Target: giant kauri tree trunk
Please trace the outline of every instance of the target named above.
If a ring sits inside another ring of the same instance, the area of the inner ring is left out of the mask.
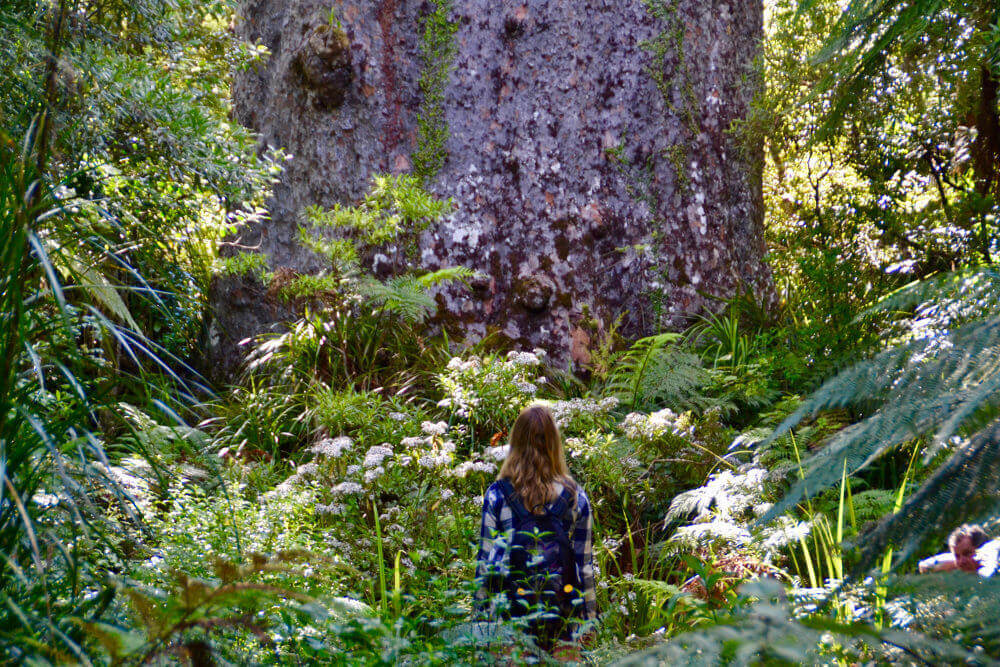
[[[238,120],[261,134],[261,144],[283,148],[292,156],[269,205],[270,220],[243,232],[242,243],[263,249],[273,270],[316,271],[322,264],[296,240],[303,207],[355,201],[364,195],[374,174],[412,172],[424,178],[429,190],[456,203],[454,212],[421,235],[421,262],[426,269],[462,264],[484,273],[470,288],[448,287],[439,294],[440,316],[474,339],[494,331],[522,346],[546,348],[563,358],[585,359],[597,333],[622,316],[620,331],[633,336],[680,325],[716,297],[747,290],[767,300],[771,282],[763,257],[760,150],[742,123],[761,84],[756,62],[762,37],[762,0],[332,0],[252,0],[244,4],[235,28],[245,40],[265,45],[272,53],[263,65],[238,74],[234,92]],[[224,366],[234,360],[233,343],[288,314],[248,280],[220,278],[213,290],[216,355]]]

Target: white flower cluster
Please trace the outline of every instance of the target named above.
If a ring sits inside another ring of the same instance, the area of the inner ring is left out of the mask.
[[[482,366],[482,362],[478,357],[472,356],[467,361],[459,357],[453,357],[449,362],[446,367],[448,371],[460,371],[465,372],[473,370],[479,370]]]
[[[678,528],[671,540],[693,546],[704,543],[726,542],[734,546],[740,546],[748,544],[753,540],[749,531],[743,526],[735,522],[722,519],[717,519],[703,523],[698,523]]]
[[[42,508],[49,508],[58,505],[60,501],[60,496],[55,494],[48,493],[43,491],[38,491],[32,497],[32,502]]]
[[[360,484],[353,482],[342,482],[331,488],[331,493],[336,496],[343,495],[359,495],[363,493],[364,489]]]
[[[546,381],[544,377],[538,377],[536,369],[541,365],[544,353],[539,349],[531,352],[513,351],[502,358],[485,358],[471,357],[465,361],[457,357],[452,359],[438,378],[446,396],[437,406],[452,409],[461,419],[470,418],[482,406],[504,406],[510,408],[519,408],[533,398],[538,392],[538,385]]]
[[[650,414],[636,413],[631,413],[626,416],[622,423],[623,430],[627,437],[636,440],[654,440],[667,434],[671,434],[685,438],[694,438],[694,424],[689,420],[667,408]]]
[[[605,416],[619,404],[618,398],[612,396],[601,399],[577,398],[566,401],[556,401],[550,404],[549,408],[558,425],[561,429],[568,428],[577,421],[584,418]]]
[[[630,468],[635,468],[635,469],[643,467],[642,463],[639,459],[634,456],[626,456],[621,459],[623,465]]]
[[[457,478],[465,478],[471,472],[483,472],[489,474],[495,473],[498,469],[496,465],[490,462],[478,461],[465,461],[450,471],[450,475]]]
[[[381,465],[386,457],[392,456],[393,452],[392,448],[385,443],[381,445],[372,446],[367,450],[363,464],[364,468],[374,468]]]
[[[509,453],[510,445],[499,445],[501,446],[489,447],[485,451],[485,456],[499,462],[505,460]]]
[[[447,453],[441,452],[439,453],[429,453],[422,456],[417,459],[418,466],[425,468],[435,468],[448,465],[451,461],[451,456]]]
[[[327,505],[319,503],[315,505],[314,510],[316,514],[338,516],[344,514],[347,509],[346,505],[339,503],[332,503]]]
[[[310,462],[297,467],[295,475],[296,481],[309,478],[314,476],[318,473],[319,469],[318,465],[314,462]]]
[[[310,447],[310,451],[324,457],[331,458],[337,458],[353,447],[353,441],[348,436],[340,436],[335,438],[324,438],[317,443]]]
[[[442,436],[447,433],[449,427],[447,423],[442,421],[436,422],[425,421],[421,423],[421,428],[424,433],[430,436]]]
[[[509,363],[521,366],[537,366],[541,364],[541,359],[545,353],[543,349],[537,348],[531,352],[517,351],[512,351],[507,354],[507,359]]]
[[[454,410],[456,415],[461,418],[467,418],[475,408],[480,405],[481,399],[476,396],[474,392],[465,388],[453,381],[449,382],[446,380],[445,385],[448,396],[437,403],[437,407],[448,408]]]

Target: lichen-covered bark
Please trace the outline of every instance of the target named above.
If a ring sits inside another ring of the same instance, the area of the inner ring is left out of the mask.
[[[733,133],[733,121],[746,116],[758,82],[753,63],[762,33],[762,0],[654,0],[649,7],[639,0],[531,0],[522,4],[492,0],[452,0],[456,53],[444,93],[448,160],[428,185],[431,191],[456,201],[455,212],[422,235],[422,265],[429,269],[459,264],[482,270],[487,277],[468,290],[447,287],[439,297],[444,316],[458,322],[473,339],[495,330],[522,344],[584,359],[595,321],[605,327],[622,315],[624,332],[635,335],[677,325],[706,305],[705,294],[726,295],[745,286],[764,296],[770,281],[763,262],[759,151]],[[236,30],[248,41],[264,43],[273,53],[264,67],[238,75],[234,90],[238,120],[261,133],[263,143],[286,149],[293,156],[270,204],[271,221],[245,235],[245,242],[259,242],[273,266],[309,272],[320,268],[318,261],[295,241],[301,208],[360,199],[374,173],[411,170],[420,104],[422,19],[434,8],[424,0],[258,0],[244,4]],[[218,324],[240,337],[260,322],[217,289]],[[320,26],[328,25],[331,7],[346,36],[347,50],[339,50]],[[324,61],[339,73],[323,77]],[[659,36],[661,48],[642,48]]]

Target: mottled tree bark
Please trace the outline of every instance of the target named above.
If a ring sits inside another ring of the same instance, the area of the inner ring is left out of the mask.
[[[680,325],[706,305],[706,295],[726,296],[744,288],[768,299],[771,279],[763,262],[761,151],[737,130],[761,84],[755,64],[762,36],[762,0],[652,0],[534,0],[518,3],[484,0],[454,0],[448,14],[455,27],[455,53],[443,92],[447,159],[427,185],[432,192],[455,200],[456,210],[421,237],[421,264],[429,270],[463,263],[487,276],[470,290],[444,287],[438,297],[443,317],[457,323],[472,340],[495,331],[524,346],[543,346],[563,358],[585,359],[595,333],[621,317],[625,334],[638,335]],[[374,173],[412,170],[423,99],[417,82],[425,65],[420,57],[424,20],[436,5],[420,0],[258,0],[244,4],[237,30],[247,41],[263,43],[273,52],[265,66],[239,75],[234,89],[238,120],[260,133],[264,144],[285,148],[293,157],[269,205],[272,220],[244,234],[246,243],[259,243],[272,266],[315,272],[322,264],[297,243],[295,230],[305,205],[355,201],[364,194]],[[244,282],[222,280],[215,286],[216,346],[222,350],[280,313],[231,292],[250,289]],[[343,31],[344,41],[329,32],[331,8]]]

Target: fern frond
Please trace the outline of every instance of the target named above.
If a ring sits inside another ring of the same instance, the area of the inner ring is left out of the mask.
[[[819,92],[833,91],[835,96],[823,124],[823,130],[828,132],[837,127],[851,108],[861,100],[865,100],[878,75],[886,68],[889,57],[895,48],[913,43],[925,34],[929,25],[945,8],[945,3],[940,0],[913,0],[906,2],[887,0],[862,0],[850,2],[838,22],[830,32],[830,37],[815,59],[821,63],[830,62],[834,65],[819,87]],[[817,4],[817,0],[803,0],[799,4],[798,15],[807,12]]]
[[[994,414],[1000,403],[1000,317],[965,325],[943,335],[914,340],[886,351],[841,373],[826,383],[772,434],[770,441],[788,432],[803,419],[828,409],[849,406],[877,405],[879,409],[866,419],[843,430],[805,464],[805,478],[793,487],[763,521],[775,518],[803,499],[838,482],[845,462],[850,474],[860,470],[893,448],[924,435],[933,435],[932,446],[924,458],[927,462],[954,435],[986,414]]]
[[[997,577],[987,578],[958,571],[933,574],[933,576],[911,575],[893,579],[888,582],[887,588],[893,600],[915,616],[911,624],[919,629],[930,631],[943,624],[947,626],[948,634],[968,643],[982,647],[984,655],[993,656],[1000,654],[1000,627],[996,622],[1000,609],[1000,581]],[[924,604],[913,605],[914,599]]]
[[[427,290],[441,284],[451,282],[461,282],[463,283],[477,275],[477,272],[464,266],[457,266],[453,267],[448,267],[424,274],[418,277],[419,284]]]
[[[830,655],[822,653],[831,636],[844,655],[870,658],[870,650],[882,651],[890,648],[907,653],[906,660],[914,659],[925,664],[952,664],[956,663],[987,664],[991,662],[955,643],[940,641],[910,630],[893,629],[878,630],[863,623],[842,623],[819,614],[803,617],[795,615],[781,585],[775,580],[764,579],[742,585],[739,591],[744,599],[752,602],[722,622],[704,629],[680,635],[661,645],[633,655],[616,664],[623,666],[696,665],[703,666],[766,664],[819,664],[829,660]]]
[[[716,499],[715,494],[705,485],[677,494],[672,500],[664,520],[665,525],[675,521],[690,521],[699,516],[707,515]]]
[[[419,278],[408,275],[394,277],[384,282],[372,278],[358,281],[356,286],[357,292],[369,302],[390,312],[397,314],[405,320],[411,322],[420,322],[436,310],[436,304],[421,282]]]
[[[985,309],[993,308],[1000,305],[1000,272],[991,267],[973,267],[912,282],[884,296],[858,317],[879,313],[910,310],[919,306],[918,315],[939,320],[946,318],[952,322],[964,316],[981,313]]]
[[[604,394],[616,396],[630,410],[643,410],[666,406],[679,411],[692,410],[702,411],[711,407],[723,407],[719,401],[705,395],[700,391],[709,381],[710,377],[698,356],[679,348],[676,344],[680,338],[679,334],[668,333],[637,340],[631,348],[619,357],[609,373]]]
[[[931,285],[909,287],[920,294],[939,294],[922,312],[934,314],[909,340],[858,364],[828,381],[777,429],[766,443],[784,435],[808,416],[836,407],[851,406],[866,410],[869,416],[834,435],[828,443],[804,463],[804,475],[760,522],[765,523],[785,513],[796,503],[838,483],[845,467],[853,474],[893,449],[917,438],[930,438],[923,459],[925,466],[944,448],[954,447],[949,459],[907,500],[900,512],[886,517],[873,531],[863,536],[862,569],[872,563],[890,544],[898,548],[897,565],[913,555],[926,538],[942,535],[965,519],[988,510],[996,510],[1000,489],[1000,328],[1000,317],[968,321],[970,312],[989,313],[992,309],[982,307],[1000,299],[1000,282],[994,269],[935,278]],[[971,440],[963,445],[962,435]]]
[[[895,495],[892,491],[884,489],[871,489],[853,494],[851,499],[856,520],[862,522],[877,520],[892,512],[895,502]]]
[[[909,497],[898,513],[886,516],[875,528],[864,536],[862,555],[862,565],[873,563],[888,545],[894,545],[899,551],[898,562],[903,562],[916,553],[919,547],[931,537],[943,537],[956,526],[971,518],[995,515],[1000,507],[1000,420],[974,437],[967,445],[961,448]]]

